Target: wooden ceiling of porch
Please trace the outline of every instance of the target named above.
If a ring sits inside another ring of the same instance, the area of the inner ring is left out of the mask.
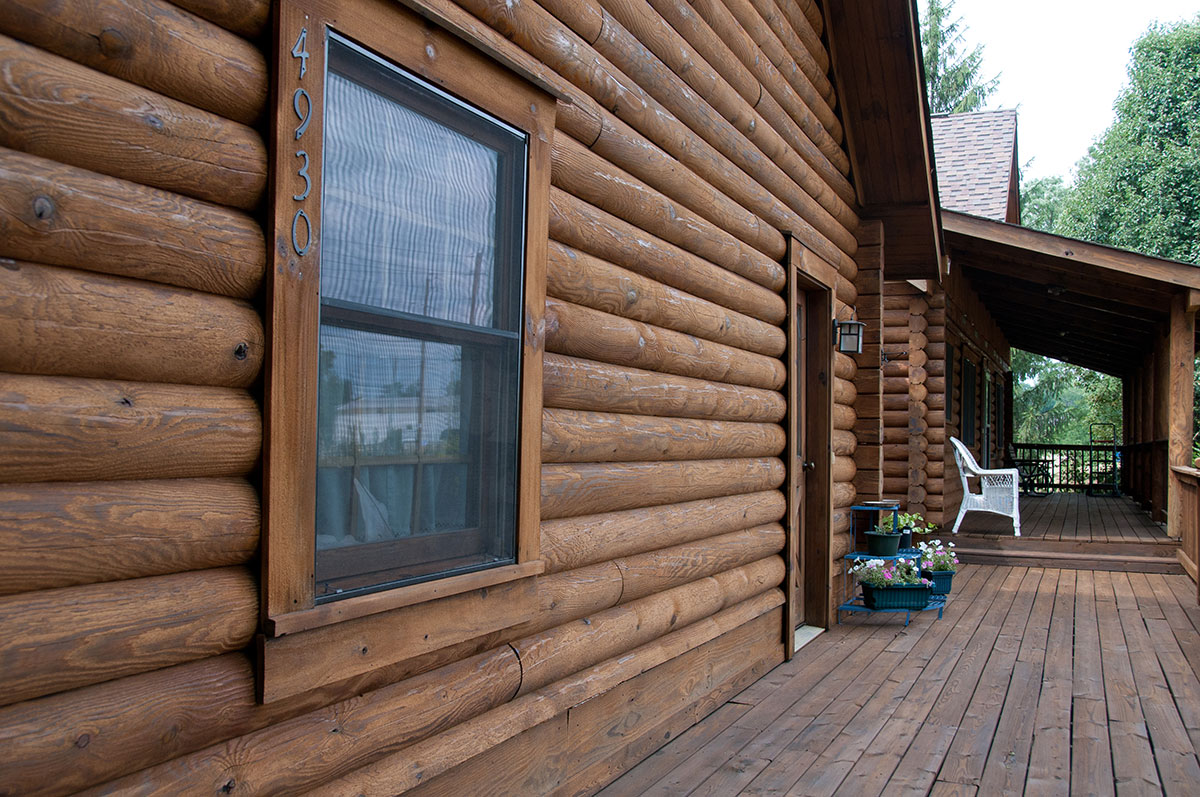
[[[862,218],[881,220],[888,248],[887,265],[889,279],[940,279],[944,275],[937,191],[933,166],[932,133],[926,108],[915,4],[910,0],[879,0],[870,4],[845,0],[829,0],[825,7],[829,45]]]
[[[952,269],[961,269],[1013,346],[1112,375],[1123,376],[1140,365],[1159,340],[1159,329],[1168,319],[1172,298],[1182,292],[1189,292],[1191,306],[1200,295],[1200,268],[944,210],[943,218]]]

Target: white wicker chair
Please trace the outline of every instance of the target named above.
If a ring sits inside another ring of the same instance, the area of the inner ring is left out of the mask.
[[[965,514],[972,511],[985,512],[1007,516],[1013,520],[1014,536],[1020,536],[1019,489],[1019,477],[1017,469],[981,469],[970,451],[960,440],[950,436],[955,452],[955,457],[963,490],[962,502],[951,533],[957,534]],[[968,476],[980,479],[981,493],[970,493]]]

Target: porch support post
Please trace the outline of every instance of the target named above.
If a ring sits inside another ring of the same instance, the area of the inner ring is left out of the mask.
[[[1188,293],[1175,296],[1171,303],[1168,338],[1168,463],[1168,535],[1179,536],[1183,523],[1183,505],[1180,478],[1171,468],[1189,466],[1191,460],[1193,425],[1194,359],[1195,310],[1190,305]]]
[[[1011,445],[1015,444],[1014,429],[1014,397],[1015,391],[1013,374],[1010,369],[1004,375],[1004,388],[1005,392],[1003,425],[1004,429],[1004,438],[1001,442],[1001,459],[1003,460]],[[1010,355],[1010,367],[1011,365],[1011,353]]]
[[[1134,466],[1132,445],[1137,442],[1136,429],[1134,420],[1136,409],[1136,376],[1133,372],[1122,376],[1122,417],[1123,423],[1122,436],[1123,446],[1120,489],[1124,495],[1133,495],[1133,472]]]

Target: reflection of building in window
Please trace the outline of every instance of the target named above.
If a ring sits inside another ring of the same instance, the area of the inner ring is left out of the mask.
[[[454,456],[459,453],[458,446],[462,424],[461,409],[457,397],[443,397],[426,400],[414,395],[410,397],[362,398],[340,405],[334,415],[332,446],[335,450],[379,456],[397,455]]]

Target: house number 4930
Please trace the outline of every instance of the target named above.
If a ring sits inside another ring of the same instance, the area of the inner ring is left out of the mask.
[[[291,225],[291,243],[297,255],[303,257],[310,248],[312,240],[312,231],[311,222],[303,208],[296,208]],[[293,94],[293,107],[299,123],[295,130],[295,139],[298,143],[307,130],[312,116],[313,106],[311,97],[303,87],[297,87]],[[309,155],[304,149],[296,149],[295,156],[303,161],[296,174],[304,180],[304,190],[292,197],[295,202],[303,202],[309,196],[312,186],[311,179],[308,173],[309,165]],[[307,61],[310,55],[307,49],[307,28],[303,28],[290,52],[293,58],[300,60],[298,81],[303,79],[307,71]],[[305,243],[300,244],[301,237]]]

